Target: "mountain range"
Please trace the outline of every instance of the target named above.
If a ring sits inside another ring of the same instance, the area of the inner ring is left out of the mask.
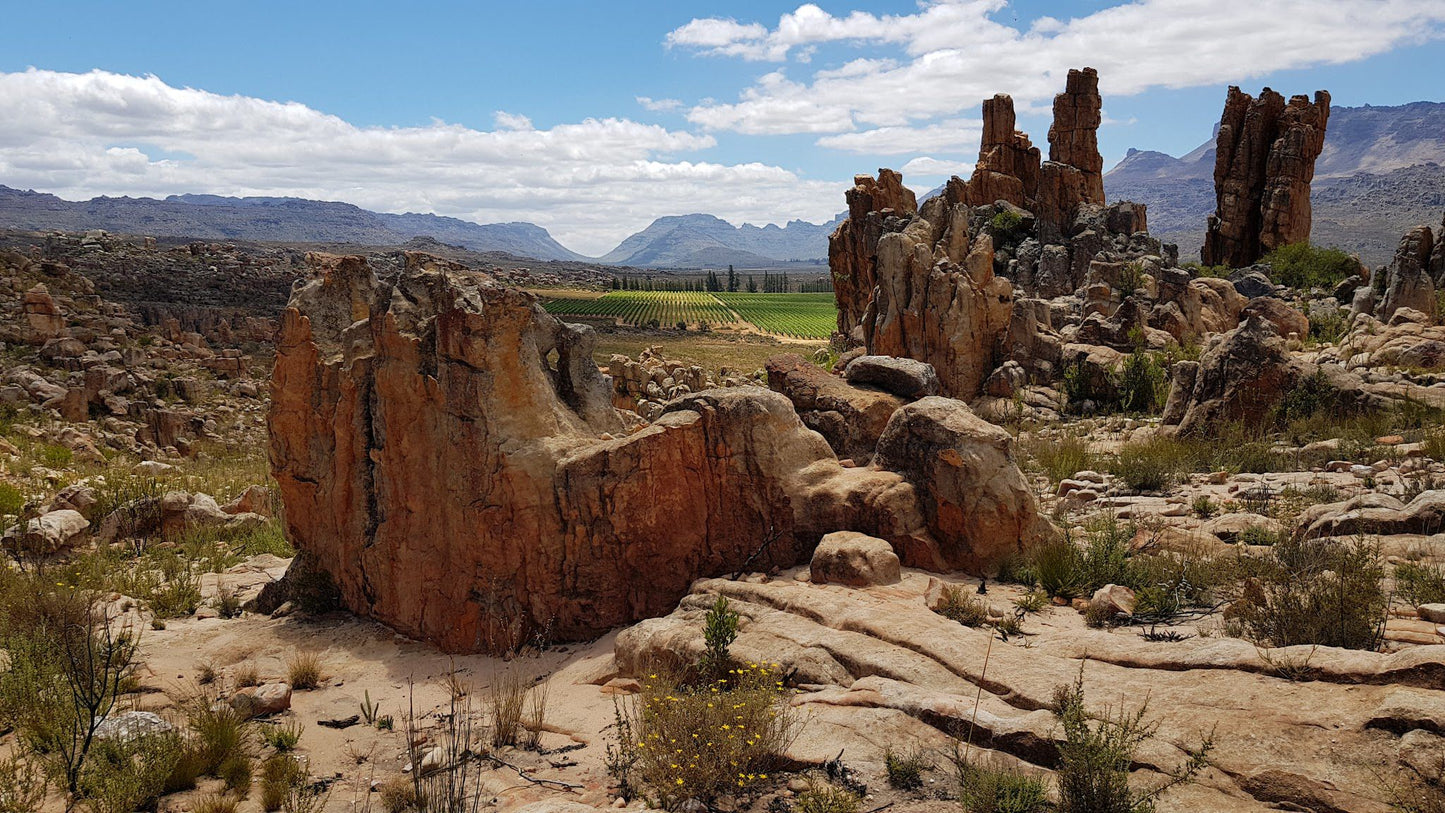
[[[1369,265],[1388,263],[1402,234],[1414,225],[1438,223],[1445,208],[1445,103],[1417,102],[1398,106],[1337,107],[1331,110],[1324,148],[1317,162],[1312,192],[1313,216],[1312,242],[1358,253]],[[1104,176],[1108,199],[1129,199],[1147,204],[1150,233],[1180,246],[1181,260],[1197,259],[1208,215],[1215,210],[1213,175],[1215,159],[1214,136],[1178,159],[1162,152],[1131,149],[1125,158]]]
[[[828,237],[845,215],[822,224],[794,220],[783,226],[734,225],[712,215],[699,213],[659,218],[598,259],[586,257],[563,247],[542,226],[521,222],[482,225],[436,214],[380,214],[346,203],[275,197],[232,198],[209,195],[174,195],[164,199],[105,197],[74,203],[51,195],[0,186],[0,229],[80,231],[99,228],[118,233],[217,240],[400,245],[421,237],[479,252],[504,252],[518,257],[656,268],[763,268],[826,262]],[[1402,233],[1418,224],[1439,222],[1445,207],[1445,103],[1419,102],[1397,106],[1334,107],[1312,192],[1314,219],[1312,242],[1357,252],[1372,266],[1388,262]],[[1181,260],[1197,258],[1208,215],[1215,209],[1213,136],[1180,158],[1160,152],[1134,149],[1104,176],[1108,199],[1130,199],[1147,204],[1150,232],[1180,246]]]

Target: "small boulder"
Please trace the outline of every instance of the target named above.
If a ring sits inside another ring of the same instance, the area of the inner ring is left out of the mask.
[[[252,688],[240,690],[229,699],[232,708],[249,718],[271,715],[291,709],[292,686],[284,682],[275,682]]]
[[[884,540],[851,531],[841,531],[825,535],[813,554],[810,571],[813,584],[833,583],[858,587],[899,583],[901,579],[900,560],[890,544]]]
[[[143,737],[171,733],[174,729],[173,725],[155,713],[143,711],[129,711],[121,713],[109,715],[97,725],[94,735],[95,739],[122,742],[128,742]]]
[[[844,373],[846,380],[854,384],[870,384],[905,399],[916,399],[939,394],[939,380],[934,367],[930,364],[913,359],[878,355],[859,356],[847,365]]]
[[[34,554],[51,554],[70,549],[83,537],[90,525],[89,521],[78,511],[70,509],[63,509],[46,513],[29,521],[20,535],[20,546],[23,551]]]
[[[1133,590],[1125,586],[1112,584],[1108,584],[1098,589],[1093,595],[1090,601],[1090,607],[1099,609],[1108,613],[1110,617],[1119,615],[1132,616],[1136,605],[1136,596]]]
[[[1427,621],[1439,624],[1445,624],[1445,603],[1432,603],[1418,606],[1418,612],[1421,618]]]

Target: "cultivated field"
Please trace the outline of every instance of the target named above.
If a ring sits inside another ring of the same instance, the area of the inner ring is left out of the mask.
[[[800,339],[826,339],[836,325],[836,312],[833,293],[783,294],[628,291],[612,291],[596,298],[560,297],[546,301],[543,306],[552,314],[571,317],[611,318],[622,324],[635,327],[671,327],[682,324],[692,327],[750,326],[763,333]]]

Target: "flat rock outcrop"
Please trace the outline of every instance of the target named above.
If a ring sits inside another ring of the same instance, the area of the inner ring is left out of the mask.
[[[1283,96],[1267,87],[1257,99],[1230,86],[1216,139],[1215,189],[1217,209],[1210,218],[1201,257],[1205,265],[1249,266],[1272,249],[1308,241],[1312,223],[1310,192],[1315,162],[1323,147],[1330,110],[1330,94],[1319,90],[1312,101],[1300,94],[1286,102]]]
[[[707,391],[672,400],[654,423],[624,438],[607,383],[592,361],[592,333],[548,316],[532,296],[445,261],[410,253],[399,276],[383,284],[360,258],[313,257],[318,277],[297,288],[282,319],[272,390],[270,455],[301,574],[327,574],[345,607],[452,650],[507,650],[545,627],[558,641],[589,638],[620,624],[667,612],[696,577],[805,562],[823,534],[849,529],[885,540],[911,566],[984,561],[1000,543],[959,532],[941,540],[932,530],[954,527],[931,520],[916,472],[843,467],[822,437],[804,426],[787,397],[751,386]],[[997,459],[986,438],[953,437],[959,458]]]

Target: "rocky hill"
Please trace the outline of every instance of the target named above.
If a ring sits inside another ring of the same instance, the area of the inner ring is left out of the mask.
[[[163,199],[99,197],[74,203],[52,195],[0,186],[0,229],[83,231],[97,228],[119,233],[212,240],[240,240],[274,242],[343,243],[372,246],[397,245],[417,237],[428,237],[475,251],[500,252],[544,260],[586,260],[555,241],[546,230],[531,223],[476,224],[454,218],[425,214],[389,214],[372,212],[347,203],[271,197],[234,198],[209,195],[178,195]]]
[[[843,218],[841,214],[830,223],[814,224],[799,220],[789,222],[784,228],[771,224],[762,227],[746,224],[737,227],[708,213],[658,218],[648,228],[629,237],[616,248],[601,258],[601,262],[649,267],[718,267],[730,264],[745,267],[769,267],[794,262],[824,262],[827,256],[827,238]]]
[[[1323,151],[1317,161],[1313,191],[1314,217],[1313,242],[1357,252],[1372,266],[1388,262],[1401,233],[1416,225],[1436,222],[1445,189],[1445,103],[1417,102],[1398,106],[1337,107],[1332,112]],[[1179,244],[1182,258],[1197,259],[1208,215],[1214,210],[1213,173],[1215,157],[1213,136],[1194,150],[1178,158],[1156,151],[1130,150],[1126,158],[1104,176],[1109,199],[1128,199],[1148,204],[1151,233],[1165,241]]]

